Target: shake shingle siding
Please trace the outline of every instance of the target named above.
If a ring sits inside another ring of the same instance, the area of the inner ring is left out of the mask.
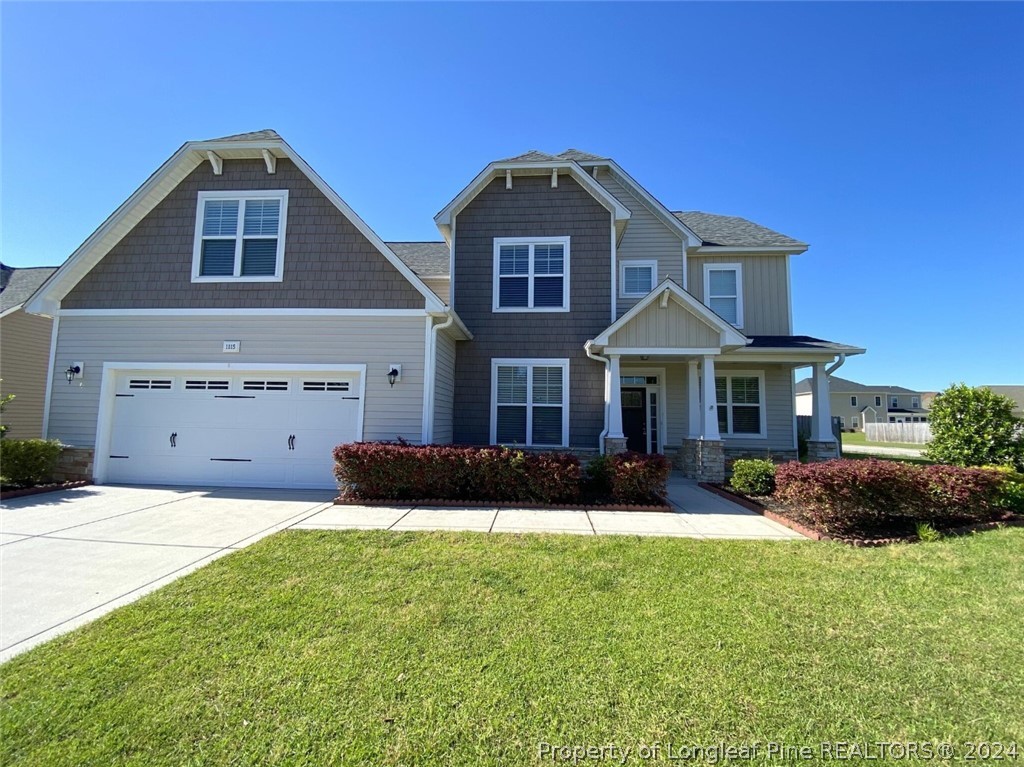
[[[424,308],[424,298],[290,160],[278,159],[276,174],[268,174],[263,160],[224,160],[222,176],[214,175],[208,162],[200,165],[117,244],[62,301],[62,308]],[[289,190],[283,282],[191,283],[198,191],[241,190]]]
[[[504,178],[494,180],[456,216],[454,308],[475,336],[473,340],[459,345],[455,375],[454,442],[465,444],[487,444],[490,436],[491,359],[496,358],[569,358],[570,411],[569,440],[572,447],[596,448],[604,419],[604,367],[586,356],[583,344],[608,326],[610,310],[611,214],[572,178],[560,175],[557,188],[551,188],[549,177],[515,177],[512,190],[506,190]],[[493,313],[492,308],[493,242],[496,237],[535,237],[570,236],[570,313]]]

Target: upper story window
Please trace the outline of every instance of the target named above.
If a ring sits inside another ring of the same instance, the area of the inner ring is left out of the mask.
[[[898,397],[894,395],[895,396],[891,396],[890,405],[891,408],[898,408]]]
[[[497,312],[556,312],[569,310],[569,283],[570,237],[540,237],[536,238],[494,238],[493,291],[493,310]]]
[[[621,262],[619,280],[621,297],[644,297],[657,285],[657,261],[651,260],[625,260]]]
[[[917,396],[911,398],[911,407],[914,408],[920,408],[920,401],[919,397],[915,397]]]
[[[853,407],[857,407],[858,403],[857,397],[855,396],[851,396],[850,399],[850,405]]]
[[[742,270],[741,264],[704,264],[704,286],[705,304],[713,311],[736,327],[743,327]]]
[[[876,407],[881,407],[882,405],[882,400],[881,396],[875,396],[874,399],[874,403]]]
[[[263,281],[281,281],[283,274],[283,263],[288,194],[287,190],[275,191],[229,192],[199,192],[192,274],[192,282]]]

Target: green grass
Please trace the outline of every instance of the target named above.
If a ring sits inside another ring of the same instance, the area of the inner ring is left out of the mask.
[[[16,658],[0,669],[0,764],[11,765],[510,765],[538,763],[538,744],[718,743],[914,740],[1024,740],[1024,671],[1020,617],[1024,614],[1024,530],[1010,529],[925,544],[868,550],[816,543],[381,532],[285,532],[223,559],[95,623]]]
[[[901,448],[919,450],[923,450],[926,445],[913,443],[887,442],[881,442],[867,441],[866,436],[864,432],[844,432],[842,435],[842,440],[844,444],[857,445],[872,447],[884,447]]]

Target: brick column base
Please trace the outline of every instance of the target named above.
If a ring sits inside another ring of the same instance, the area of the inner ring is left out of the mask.
[[[65,447],[61,452],[54,475],[54,480],[58,482],[71,481],[92,481],[94,449],[90,448]]]
[[[605,453],[608,455],[612,455],[625,452],[627,451],[627,438],[616,438],[606,437],[604,441],[605,449]]]
[[[807,443],[807,458],[808,462],[821,462],[838,458],[839,456],[839,447],[835,441],[813,441],[809,440]]]
[[[718,440],[685,439],[673,460],[673,467],[681,471],[684,477],[706,482],[721,483],[725,478],[725,466],[724,443]]]

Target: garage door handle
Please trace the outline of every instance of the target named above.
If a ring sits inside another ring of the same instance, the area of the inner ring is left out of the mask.
[[[288,449],[290,450],[294,450],[295,448],[294,444],[295,442],[295,435],[290,435],[288,439]]]
[[[177,433],[175,432],[170,435],[170,445],[173,449],[174,448],[176,447],[176,443]]]

